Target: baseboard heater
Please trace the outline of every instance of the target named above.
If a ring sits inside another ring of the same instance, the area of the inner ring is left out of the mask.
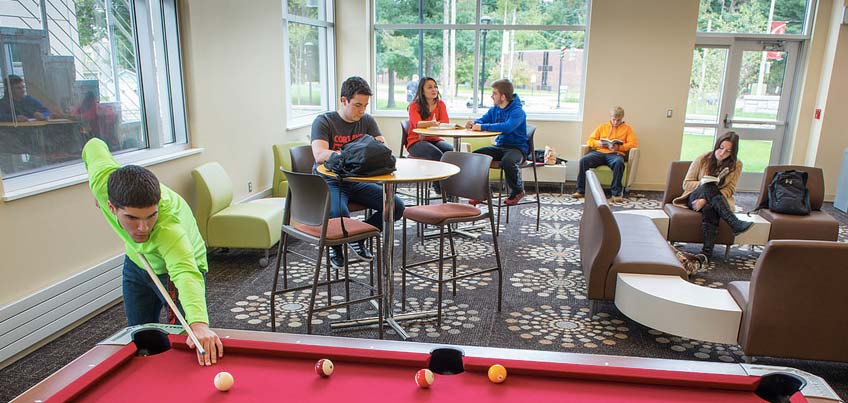
[[[121,276],[124,254],[98,264],[91,268],[8,305],[0,307],[0,368],[4,367],[5,362],[19,353],[59,332],[78,321],[112,303],[121,297]]]

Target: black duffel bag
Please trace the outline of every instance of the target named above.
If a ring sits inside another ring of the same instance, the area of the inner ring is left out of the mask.
[[[350,177],[373,176],[387,174],[396,171],[396,160],[389,148],[375,139],[373,136],[367,134],[342,146],[341,153],[334,153],[324,164],[326,169],[336,174],[339,178]]]

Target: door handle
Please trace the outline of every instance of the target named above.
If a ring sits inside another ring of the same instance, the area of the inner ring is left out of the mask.
[[[724,128],[729,128],[731,123],[731,121],[729,118],[729,114],[725,114],[723,121]]]

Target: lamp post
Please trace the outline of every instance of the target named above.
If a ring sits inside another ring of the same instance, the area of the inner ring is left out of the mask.
[[[556,109],[560,108],[562,81],[563,66],[565,54],[567,50],[567,48],[563,46],[560,53],[559,74]]]
[[[486,78],[486,40],[488,29],[482,29],[482,65],[480,77],[480,96],[479,107],[484,107],[483,102],[484,86]],[[483,16],[480,22],[484,25],[490,25],[492,21],[491,17]]]

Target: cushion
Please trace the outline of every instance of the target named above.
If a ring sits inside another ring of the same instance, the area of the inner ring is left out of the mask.
[[[455,203],[448,203],[444,204],[410,206],[405,208],[403,214],[405,218],[421,223],[433,225],[440,225],[447,220],[452,219],[463,218],[482,217],[481,211],[476,207],[467,204]]]
[[[771,223],[769,239],[792,239],[836,241],[838,237],[839,224],[833,217],[822,211],[811,211],[810,215],[806,216],[791,215],[776,213],[764,208],[758,214]]]
[[[335,218],[328,220],[328,224],[326,239],[331,240],[335,240],[345,238],[341,226],[341,221],[344,220],[345,229],[348,231],[348,237],[352,237],[372,232],[377,235],[381,232],[377,228],[369,224],[350,218],[345,217],[343,218]],[[317,238],[321,236],[322,227],[300,224],[293,227],[302,232]]]

